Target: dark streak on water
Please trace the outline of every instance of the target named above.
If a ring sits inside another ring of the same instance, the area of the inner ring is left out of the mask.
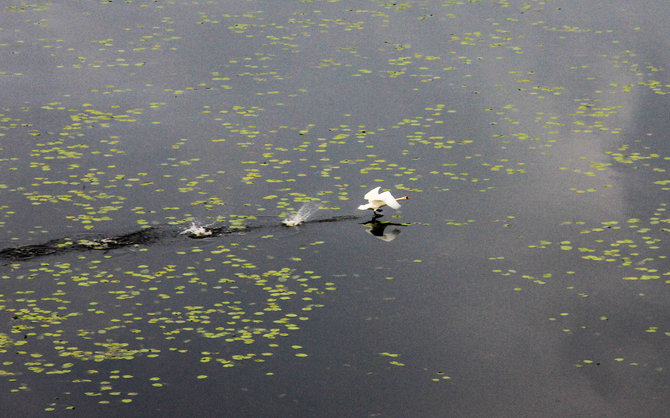
[[[178,237],[184,233],[173,227],[152,227],[136,231],[118,235],[103,237],[96,235],[87,236],[83,235],[75,239],[67,238],[53,239],[41,244],[34,244],[18,247],[9,247],[0,250],[0,258],[16,261],[23,261],[39,257],[79,251],[106,251],[130,246],[149,245],[166,239]],[[186,234],[190,239],[201,239],[233,234],[243,233],[262,228],[272,227],[274,225],[242,225],[232,228],[224,226],[216,227],[204,227],[205,234],[201,235]],[[303,224],[316,223],[336,222],[340,221],[357,219],[360,217],[349,215],[342,215],[329,218],[302,221]],[[274,227],[283,226],[278,224]]]

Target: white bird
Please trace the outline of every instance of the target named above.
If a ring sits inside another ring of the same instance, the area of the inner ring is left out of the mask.
[[[398,202],[398,200],[407,200],[411,199],[407,196],[396,198],[395,199],[389,191],[378,193],[381,187],[377,187],[364,195],[364,199],[368,201],[368,203],[358,207],[359,210],[363,210],[372,209],[376,216],[378,210],[384,206],[388,206],[394,209],[398,209],[402,206]]]

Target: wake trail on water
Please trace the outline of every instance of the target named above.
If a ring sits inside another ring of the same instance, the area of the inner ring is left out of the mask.
[[[173,226],[167,225],[152,227],[126,233],[111,235],[87,234],[76,238],[72,237],[66,237],[54,239],[42,243],[13,247],[0,248],[0,260],[21,261],[52,255],[81,251],[106,251],[141,245],[148,245],[181,237],[193,239],[213,238],[223,236],[237,234],[244,234],[255,230],[296,226],[307,223],[311,224],[359,219],[359,216],[349,215],[337,216],[321,219],[308,219],[321,208],[317,202],[308,202],[301,207],[297,213],[290,215],[279,223],[268,219],[258,224],[249,219],[246,224],[239,224],[227,226],[211,226],[214,224],[203,224],[197,221],[191,221],[188,226],[182,226],[177,229]]]

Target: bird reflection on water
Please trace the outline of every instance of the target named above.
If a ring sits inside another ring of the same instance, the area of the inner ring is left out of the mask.
[[[388,226],[396,226],[400,227],[409,225],[408,224],[387,222],[382,222],[378,220],[382,215],[375,214],[370,221],[362,223],[366,228],[366,232],[384,241],[389,242],[395,239],[402,231],[398,228],[394,228],[387,231]]]

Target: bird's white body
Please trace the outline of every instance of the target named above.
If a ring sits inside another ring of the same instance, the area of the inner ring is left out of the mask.
[[[394,209],[399,209],[401,206],[397,200],[402,200],[409,199],[407,196],[396,199],[392,195],[389,191],[379,193],[380,187],[376,187],[364,195],[364,199],[368,201],[368,203],[358,207],[359,210],[365,210],[370,209],[376,211],[382,207],[388,206]]]

